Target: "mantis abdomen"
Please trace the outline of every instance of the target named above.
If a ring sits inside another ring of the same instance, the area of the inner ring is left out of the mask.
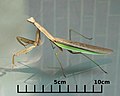
[[[64,49],[69,50],[75,52],[79,52],[87,54],[97,55],[104,54],[109,54],[113,51],[111,49],[100,47],[87,44],[78,42],[74,42],[72,41],[59,38],[55,38],[56,40],[54,43],[58,46]]]

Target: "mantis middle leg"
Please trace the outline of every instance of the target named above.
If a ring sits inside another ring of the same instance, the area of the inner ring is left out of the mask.
[[[66,77],[65,72],[64,74],[64,69],[60,60],[59,61],[59,56],[58,56],[61,51],[62,53],[63,49],[57,46],[59,50],[59,52],[56,52],[55,55],[57,60],[60,65],[62,72],[63,76]],[[52,43],[53,42],[50,42],[53,49],[54,51],[55,48]]]

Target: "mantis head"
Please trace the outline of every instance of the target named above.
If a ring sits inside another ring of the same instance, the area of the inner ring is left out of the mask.
[[[31,17],[28,19],[26,20],[31,23],[35,23],[35,19],[32,17]]]

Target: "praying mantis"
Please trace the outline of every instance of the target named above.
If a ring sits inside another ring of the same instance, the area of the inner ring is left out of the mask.
[[[50,41],[51,42],[53,42],[50,44],[55,44],[58,48],[58,50],[59,48],[62,52],[63,50],[64,49],[73,54],[81,54],[83,55],[90,60],[100,68],[102,72],[103,71],[105,73],[107,73],[99,64],[94,61],[89,57],[86,55],[85,54],[99,55],[108,54],[112,53],[113,51],[113,50],[106,48],[96,46],[83,43],[79,42],[75,42],[71,40],[71,31],[74,31],[72,30],[73,29],[69,30],[70,38],[69,38],[70,40],[63,39],[61,38],[57,38],[53,36],[43,27],[32,17],[28,19],[27,20],[27,21],[33,24],[37,29],[36,33],[36,37],[35,40],[26,39],[26,38],[18,36],[17,39],[19,42],[21,44],[26,48],[16,53],[12,56],[12,64],[14,67],[15,63],[15,56],[19,56],[19,55],[28,53],[29,52],[34,48],[40,45],[42,41],[41,40],[40,36],[40,32],[44,34]],[[62,71],[64,77],[66,77],[65,73],[64,72],[64,68],[63,70],[62,64],[59,59],[58,57],[58,53],[55,54],[58,61],[61,67]],[[82,35],[79,32],[79,34],[87,39],[89,39],[89,40],[93,38],[84,37],[86,36]],[[31,44],[33,45],[27,48],[25,47],[28,45]],[[52,46],[53,48],[53,45]]]

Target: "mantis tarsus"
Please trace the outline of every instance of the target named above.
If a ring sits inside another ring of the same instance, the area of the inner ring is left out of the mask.
[[[99,66],[99,64],[98,64],[90,58],[84,54],[100,55],[105,54],[109,54],[113,51],[111,49],[105,48],[100,47],[87,44],[84,43],[71,41],[71,32],[72,30],[68,31],[70,32],[70,38],[69,38],[70,40],[67,40],[60,38],[53,37],[47,30],[38,23],[37,23],[33,17],[30,18],[26,20],[31,23],[35,26],[36,26],[38,30],[37,29],[36,36],[35,40],[31,40],[21,37],[17,37],[17,40],[24,46],[28,46],[26,45],[31,44],[33,45],[29,47],[14,54],[12,58],[12,63],[14,66],[14,57],[17,56],[22,55],[20,54],[25,54],[32,50],[32,49],[36,47],[40,44],[41,44],[40,33],[41,32],[54,44],[55,44],[62,52],[64,48],[65,49],[69,52],[73,54],[81,54],[88,58],[89,59],[95,64],[105,73],[107,73],[106,71]],[[61,63],[58,57],[58,53],[56,53],[56,56],[59,63],[61,67],[64,77],[66,77]],[[79,33],[81,36],[87,39],[91,40],[93,38],[89,38],[84,36]]]

